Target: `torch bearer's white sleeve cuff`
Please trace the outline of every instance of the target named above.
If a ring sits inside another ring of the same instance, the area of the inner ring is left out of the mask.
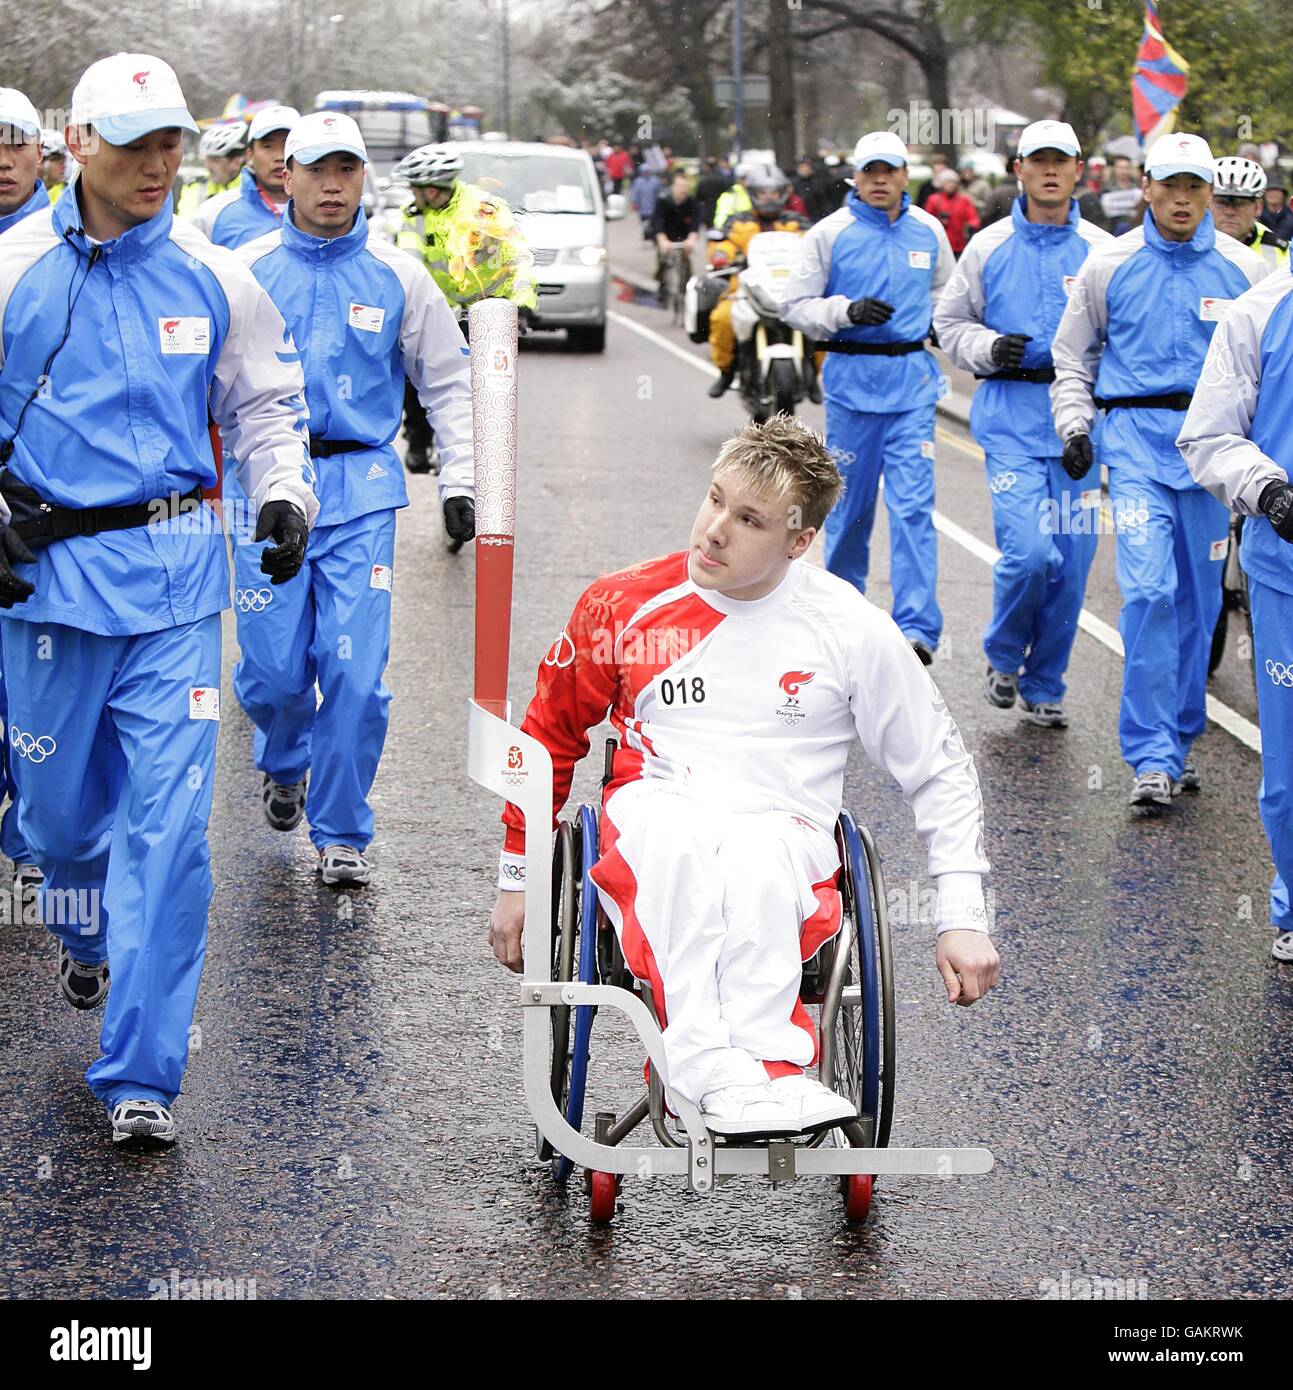
[[[526,887],[526,867],[524,855],[501,851],[500,856],[498,886],[501,891],[517,891],[524,892]]]

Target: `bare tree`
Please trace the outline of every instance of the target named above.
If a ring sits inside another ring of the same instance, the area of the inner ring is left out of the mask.
[[[662,96],[678,87],[685,92],[690,104],[702,153],[716,152],[721,147],[720,114],[713,93],[713,60],[718,40],[715,32],[719,15],[727,6],[729,0],[582,0],[574,6],[574,24],[566,20],[567,46],[573,60],[604,70],[614,68],[633,75],[644,94]]]
[[[942,0],[806,0],[800,13],[803,21],[793,36],[800,42],[810,42],[847,29],[861,30],[872,33],[911,57],[919,67],[925,80],[926,96],[933,107],[941,111],[951,108],[950,72],[952,47]],[[956,150],[953,145],[941,145],[950,160],[956,160]],[[947,123],[940,122],[941,131],[947,129]]]
[[[796,155],[796,99],[794,54],[790,22],[790,9],[784,0],[769,0],[767,21],[768,63],[770,86],[769,122],[773,145],[778,165],[785,170],[793,169]]]

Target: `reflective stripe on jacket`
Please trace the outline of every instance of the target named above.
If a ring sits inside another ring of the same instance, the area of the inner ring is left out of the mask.
[[[486,297],[508,298],[521,307],[534,308],[533,258],[508,204],[502,199],[459,180],[447,205],[441,209],[407,208],[395,244],[419,257],[450,304],[462,308]]]

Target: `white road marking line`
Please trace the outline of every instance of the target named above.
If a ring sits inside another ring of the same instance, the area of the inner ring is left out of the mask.
[[[1208,718],[1254,752],[1261,754],[1261,737],[1259,728],[1235,710],[1209,694],[1206,704]],[[999,551],[935,509],[933,517],[936,530],[989,567],[1001,557]],[[716,368],[673,343],[655,331],[610,309],[609,318],[697,369],[716,376]],[[1079,627],[1122,660],[1125,654],[1120,635],[1117,630],[1083,607],[1079,616]],[[939,437],[974,458],[982,460],[984,456],[981,449],[939,426],[935,430]]]
[[[613,310],[608,310],[608,318],[618,324],[647,339],[694,368],[716,377],[719,373],[716,367],[675,344],[653,330]]]

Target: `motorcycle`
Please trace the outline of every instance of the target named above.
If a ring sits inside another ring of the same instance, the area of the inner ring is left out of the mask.
[[[781,322],[780,310],[802,240],[796,233],[763,231],[750,239],[744,265],[713,270],[689,281],[684,306],[684,324],[693,341],[703,341],[708,337],[709,315],[720,298],[726,281],[735,275],[738,285],[732,296],[731,322],[737,346],[736,361],[741,398],[747,411],[758,424],[779,411],[791,415],[815,382],[815,362],[800,332]]]

